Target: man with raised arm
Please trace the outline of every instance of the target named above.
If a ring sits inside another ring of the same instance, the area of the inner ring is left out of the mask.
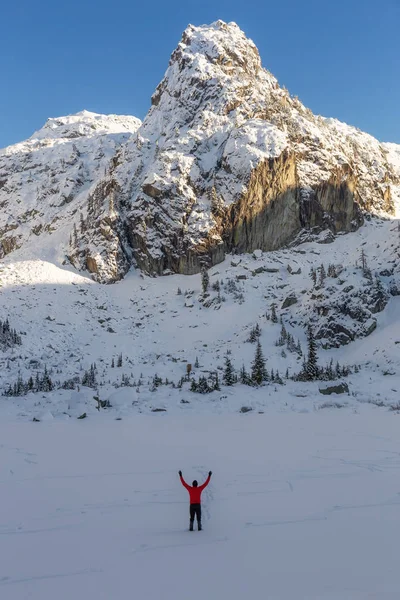
[[[197,519],[198,529],[200,532],[202,528],[201,521],[201,493],[209,483],[211,478],[212,473],[210,470],[207,479],[203,485],[199,486],[197,480],[192,481],[192,486],[188,485],[183,478],[182,471],[179,471],[179,474],[182,485],[188,490],[190,498],[190,525],[189,530],[193,532],[193,526],[195,515]]]

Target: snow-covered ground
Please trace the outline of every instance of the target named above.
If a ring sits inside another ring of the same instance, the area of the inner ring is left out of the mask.
[[[348,394],[325,396],[318,390],[331,383],[285,381],[285,385],[270,383],[258,388],[238,384],[203,395],[170,384],[151,389],[154,375],[177,383],[191,363],[195,377],[222,369],[227,350],[236,369],[250,365],[256,346],[246,341],[255,322],[261,326],[260,339],[269,370],[298,372],[303,358],[276,345],[282,326],[266,318],[274,302],[287,328],[306,350],[304,326],[315,311],[318,294],[330,305],[370,285],[356,265],[363,248],[373,275],[377,273],[384,288],[398,280],[399,236],[397,221],[374,218],[359,230],[325,245],[323,238],[275,252],[232,256],[210,270],[210,282],[221,281],[221,302],[215,289],[204,299],[199,275],[150,278],[132,270],[122,282],[106,287],[62,264],[52,252],[34,260],[24,248],[5,258],[0,265],[0,321],[8,318],[22,338],[22,345],[0,350],[0,384],[2,391],[20,376],[25,380],[46,368],[54,381],[82,375],[95,362],[97,366],[97,389],[86,386],[0,398],[1,515],[0,524],[0,596],[2,600],[126,599],[151,600],[249,599],[288,600],[398,600],[400,593],[397,563],[400,498],[399,410],[389,410],[399,404],[400,360],[399,296],[391,296],[384,310],[373,314],[377,329],[342,348],[318,349],[319,363],[359,364],[362,370],[347,377]],[[187,480],[202,479],[213,469],[212,483],[204,493],[204,532],[188,532],[188,497],[176,474],[181,468]],[[341,276],[315,289],[308,271],[323,264],[342,265]],[[96,394],[112,406],[97,411]],[[297,303],[282,309],[283,301],[294,293]]]
[[[399,416],[369,405],[358,415],[351,409],[304,414],[194,416],[140,415],[112,422],[103,413],[90,420],[61,423],[18,423],[3,420],[0,425],[1,478],[0,563],[0,597],[4,600],[64,600],[90,598],[98,600],[153,600],[248,599],[289,600],[398,600],[400,593],[398,562],[400,494]],[[181,469],[188,480],[204,478],[209,469],[213,470],[212,482],[203,494],[204,531],[188,532],[188,494],[179,481],[177,470]]]
[[[293,374],[300,371],[303,358],[276,344],[282,328],[266,318],[273,302],[286,327],[306,352],[305,325],[311,317],[318,326],[325,318],[316,314],[318,301],[330,311],[356,291],[366,289],[367,281],[355,265],[363,248],[372,273],[392,272],[390,276],[379,276],[385,288],[395,279],[398,284],[399,234],[396,221],[374,218],[355,233],[340,236],[331,244],[308,242],[294,248],[273,252],[233,256],[210,270],[210,283],[221,282],[220,303],[217,291],[211,290],[206,302],[201,293],[200,276],[144,277],[134,270],[119,284],[105,286],[94,282],[89,276],[59,265],[54,259],[32,261],[21,249],[0,263],[0,320],[10,319],[11,325],[22,333],[22,345],[0,352],[0,387],[2,391],[17,381],[19,375],[26,381],[47,368],[55,382],[82,376],[94,362],[97,366],[97,390],[102,401],[111,401],[111,418],[160,409],[173,413],[213,413],[236,412],[244,405],[256,411],[313,411],[326,403],[327,398],[319,393],[319,382],[301,383],[288,380],[284,386],[270,384],[262,389],[239,385],[204,395],[191,392],[189,382],[181,388],[164,385],[154,390],[151,382],[155,375],[177,384],[191,363],[194,378],[218,370],[221,378],[227,351],[238,373],[243,364],[249,371],[256,345],[247,342],[251,328],[257,323],[261,326],[261,342],[269,370]],[[393,296],[383,311],[373,314],[364,327],[376,320],[376,331],[343,347],[318,350],[320,364],[325,365],[332,359],[336,363],[361,366],[361,371],[348,377],[349,393],[339,397],[340,403],[358,405],[362,402],[375,402],[391,405],[398,403],[400,386],[400,325],[398,320],[400,296]],[[96,413],[95,389],[80,385],[79,389],[29,394],[20,398],[1,398],[0,413],[20,418],[67,418]],[[343,265],[344,269],[338,279],[327,278],[323,289],[315,290],[309,274],[311,268],[323,264]],[[282,310],[284,299],[296,295],[297,303]],[[343,317],[345,326],[354,326],[349,318]],[[235,291],[229,291],[228,282],[234,285]],[[122,353],[122,367],[116,366]],[[130,384],[120,387],[124,379]],[[322,293],[323,300],[314,299]]]

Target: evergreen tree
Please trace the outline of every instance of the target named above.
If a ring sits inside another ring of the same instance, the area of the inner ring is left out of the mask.
[[[4,350],[8,348],[12,348],[14,346],[22,344],[22,339],[15,329],[11,328],[8,318],[4,321],[0,321],[0,349]]]
[[[213,387],[214,391],[219,391],[221,390],[220,386],[219,379],[218,371],[216,371],[214,377],[214,385]]]
[[[325,268],[323,264],[321,264],[319,271],[319,283],[321,287],[323,286],[326,278],[326,273]]]
[[[84,218],[82,213],[80,213],[80,230],[82,234],[84,233],[86,229],[85,224]]]
[[[202,394],[205,394],[210,392],[214,388],[210,388],[210,387],[206,378],[206,377],[203,376],[199,377],[199,378],[196,391]]]
[[[73,244],[76,249],[78,246],[78,234],[77,230],[76,223],[74,223],[73,230]]]
[[[83,376],[82,379],[82,385],[84,385],[88,387],[95,388],[97,387],[97,383],[96,370],[95,363],[91,364],[91,365],[90,369],[85,371]]]
[[[152,387],[155,389],[162,385],[162,380],[158,375],[157,373],[156,373],[153,378],[152,383]]]
[[[361,268],[364,274],[365,275],[368,267],[366,254],[363,247],[362,247],[360,256]]]
[[[267,380],[266,362],[265,361],[260,341],[258,340],[254,359],[252,364],[251,379],[255,385],[260,385]]]
[[[228,355],[226,355],[225,360],[225,366],[224,370],[223,381],[224,385],[229,386],[233,386],[236,382],[236,378],[234,369],[231,361]]]
[[[122,367],[123,361],[122,353],[120,353],[117,360],[117,367]]]
[[[201,281],[203,294],[206,294],[209,288],[210,279],[209,278],[209,274],[206,268],[204,266],[201,271]]]
[[[274,302],[271,306],[271,321],[274,323],[278,323],[278,319],[276,311],[276,305]]]
[[[200,365],[199,362],[197,355],[196,358],[194,366],[195,368],[199,368]]]
[[[336,268],[334,264],[329,264],[327,273],[328,277],[336,278],[337,276]]]
[[[282,323],[280,336],[277,342],[277,346],[284,346],[287,341],[288,337],[288,333],[284,325]]]
[[[115,363],[114,358],[113,356],[111,364],[111,368],[115,368]]]
[[[240,371],[240,382],[245,385],[252,385],[251,377],[250,377],[245,368],[244,363]]]
[[[248,340],[249,342],[254,343],[258,340],[261,334],[261,329],[258,323],[251,329],[250,334]]]
[[[332,358],[329,364],[326,369],[326,378],[329,380],[331,380],[335,379],[334,369],[333,364],[333,360]]]
[[[307,332],[308,354],[306,364],[306,376],[309,381],[317,379],[318,375],[317,354],[317,350],[316,343],[312,327],[309,324]]]
[[[310,276],[314,286],[316,285],[317,281],[317,275],[316,271],[314,267],[311,267],[310,272]]]

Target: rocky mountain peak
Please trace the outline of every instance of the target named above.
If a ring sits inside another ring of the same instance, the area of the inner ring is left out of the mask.
[[[15,250],[31,237],[59,231],[59,250],[76,268],[89,270],[98,281],[110,282],[121,278],[133,264],[151,274],[197,273],[204,264],[211,265],[222,261],[226,253],[276,249],[327,229],[331,239],[336,233],[354,231],[363,223],[363,211],[393,213],[400,200],[400,174],[398,146],[379,143],[376,139],[339,121],[316,116],[295,97],[291,96],[261,64],[257,49],[235,23],[216,22],[209,25],[187,27],[172,57],[164,77],[152,97],[152,105],[142,124],[134,117],[104,116],[86,112],[51,120],[28,141],[5,150],[5,156],[15,155],[11,163],[0,155],[0,206],[5,209],[0,217],[0,255]],[[32,151],[43,146],[47,156]]]
[[[197,27],[189,25],[172,55],[165,75],[152,97],[152,104],[157,106],[161,103],[161,110],[167,109],[173,98],[178,106],[185,107],[193,113],[200,109],[216,111],[223,116],[238,108],[242,102],[250,101],[258,90],[257,82],[262,84],[264,93],[271,87],[277,87],[277,80],[262,68],[259,53],[254,43],[248,39],[236,24],[218,21],[212,24]]]
[[[189,25],[183,34],[182,39],[172,56],[170,65],[176,61],[182,66],[191,66],[199,72],[207,72],[211,63],[228,74],[237,69],[241,70],[249,75],[256,76],[261,67],[261,60],[257,49],[255,45],[234,22],[228,24],[220,20],[209,25],[197,26]]]

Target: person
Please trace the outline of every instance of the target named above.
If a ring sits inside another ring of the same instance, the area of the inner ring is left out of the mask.
[[[193,532],[193,525],[195,517],[197,518],[198,531],[202,531],[201,516],[201,495],[202,491],[206,488],[210,481],[212,473],[213,472],[209,471],[208,477],[203,485],[199,486],[197,480],[192,481],[192,486],[188,485],[183,478],[182,471],[179,471],[179,474],[182,485],[188,490],[190,498],[190,525],[189,530]]]

